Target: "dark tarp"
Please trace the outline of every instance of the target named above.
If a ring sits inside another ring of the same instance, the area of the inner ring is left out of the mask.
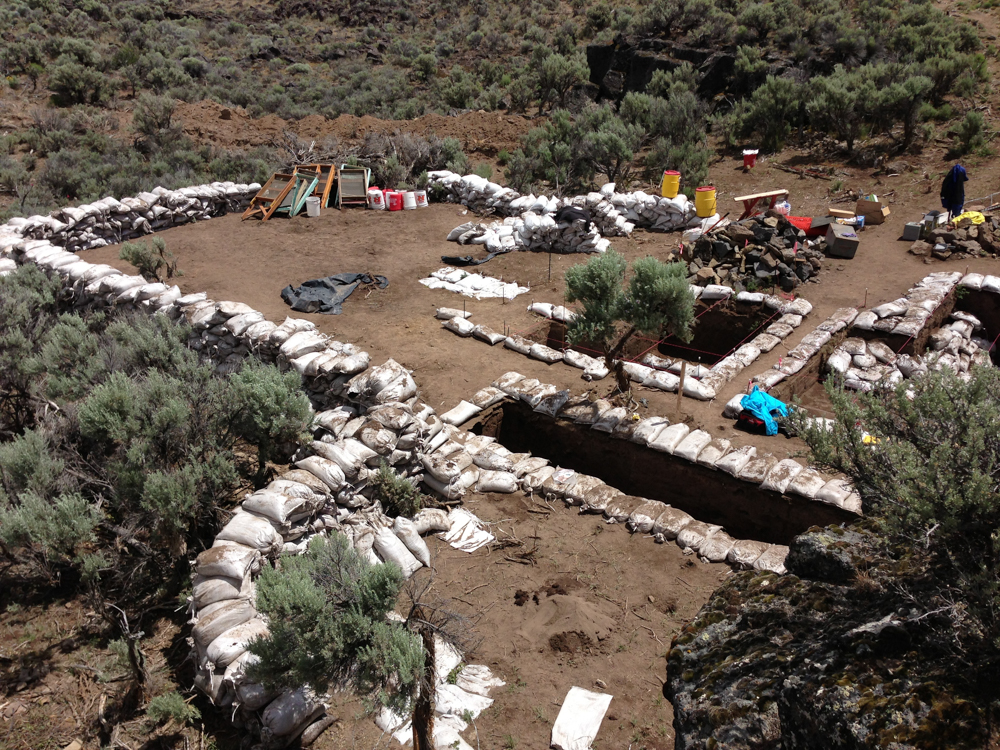
[[[387,277],[366,273],[343,273],[322,278],[307,281],[298,287],[286,286],[281,293],[281,297],[295,311],[309,313],[338,314],[342,312],[342,303],[361,285],[383,289],[389,285]]]
[[[447,264],[453,266],[475,266],[483,264],[499,255],[510,251],[508,249],[499,251],[491,252],[483,258],[475,258],[471,255],[463,256],[442,256],[442,261]]]

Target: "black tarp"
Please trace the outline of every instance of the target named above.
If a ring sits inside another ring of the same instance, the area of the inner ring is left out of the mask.
[[[295,311],[309,313],[338,314],[342,312],[342,303],[361,285],[382,289],[388,286],[388,279],[383,276],[366,273],[343,273],[318,279],[309,280],[296,287],[289,285],[282,290],[281,297]]]

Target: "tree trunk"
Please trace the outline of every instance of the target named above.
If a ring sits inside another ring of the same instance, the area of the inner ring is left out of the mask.
[[[435,679],[435,646],[432,631],[426,626],[421,628],[420,633],[423,643],[425,654],[424,672],[415,705],[412,720],[414,750],[434,750],[433,733],[434,712],[433,708]]]

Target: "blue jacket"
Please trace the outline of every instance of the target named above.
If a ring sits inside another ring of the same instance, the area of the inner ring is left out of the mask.
[[[943,180],[940,194],[942,207],[953,213],[961,213],[965,201],[964,192],[964,184],[968,179],[966,171],[961,165],[955,164]]]
[[[765,423],[767,435],[772,436],[778,434],[778,426],[772,414],[776,413],[780,416],[787,416],[788,412],[787,406],[779,400],[762,391],[755,385],[752,392],[744,396],[741,401],[742,408],[752,414]]]

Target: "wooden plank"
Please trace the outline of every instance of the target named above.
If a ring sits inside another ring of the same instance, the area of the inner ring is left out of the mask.
[[[263,221],[267,220],[295,184],[294,175],[274,173],[261,188],[253,199],[241,218],[245,220],[259,213]]]
[[[320,198],[320,204],[323,208],[328,207],[331,193],[334,185],[337,180],[337,169],[335,164],[308,164],[301,168],[318,171],[320,175],[318,183],[314,189],[312,196]]]
[[[736,197],[733,200],[743,202],[750,200],[755,200],[763,198],[780,197],[787,197],[790,192],[786,189],[780,189],[776,190],[749,195]]]

